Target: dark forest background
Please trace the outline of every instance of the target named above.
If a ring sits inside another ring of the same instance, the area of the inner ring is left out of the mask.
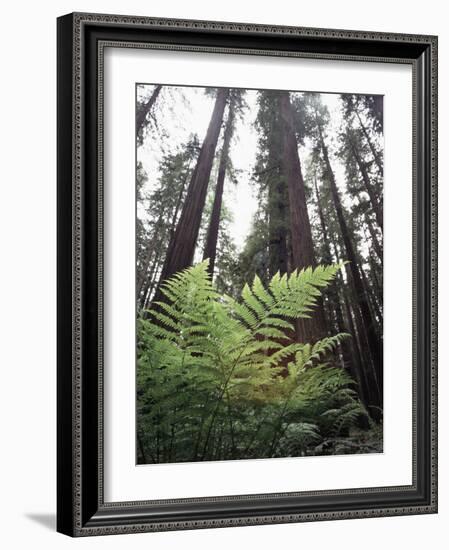
[[[383,160],[383,97],[347,94],[330,98],[327,94],[280,91],[260,91],[222,88],[194,89],[156,85],[138,86],[136,113],[137,169],[137,248],[136,291],[138,324],[137,419],[137,461],[142,463],[382,452],[383,366],[382,362]],[[235,236],[239,213],[246,206],[239,203],[239,191],[245,183],[252,188],[252,221],[243,239]],[[204,136],[184,129],[184,143],[175,134],[184,120],[177,115],[184,110],[209,114]],[[250,170],[241,170],[233,161],[245,148],[245,137],[250,130],[257,143]]]

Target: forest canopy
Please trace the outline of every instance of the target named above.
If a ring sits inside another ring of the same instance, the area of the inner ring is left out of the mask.
[[[137,86],[136,107],[137,264],[136,269],[137,333],[137,462],[148,463],[382,452],[383,372],[382,354],[383,298],[383,102],[381,96],[219,88],[176,87],[150,84]]]

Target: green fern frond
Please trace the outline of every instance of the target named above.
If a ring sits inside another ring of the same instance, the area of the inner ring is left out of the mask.
[[[257,299],[268,307],[272,307],[274,304],[274,297],[266,290],[261,281],[259,277],[256,274],[253,281],[252,290],[253,294],[255,295]]]
[[[332,366],[332,353],[348,335],[342,334],[327,337],[312,344],[295,342],[295,319],[311,316],[322,290],[331,282],[343,264],[305,269],[284,275],[276,274],[266,287],[256,275],[251,285],[245,285],[239,299],[218,293],[209,275],[206,261],[177,273],[161,286],[163,299],[152,307],[149,319],[138,320],[137,403],[139,425],[145,447],[155,453],[156,440],[160,452],[173,453],[182,460],[200,460],[208,458],[216,449],[224,448],[235,457],[296,455],[322,440],[325,434],[334,436],[354,425],[363,408],[358,401],[352,380],[344,369]],[[220,436],[228,438],[222,446]]]

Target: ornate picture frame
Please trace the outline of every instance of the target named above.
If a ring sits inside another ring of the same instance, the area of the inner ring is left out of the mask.
[[[96,14],[75,13],[58,18],[58,169],[58,464],[57,531],[72,536],[81,536],[295,522],[430,513],[437,513],[437,38],[432,36],[245,24]],[[412,69],[413,142],[411,163],[413,178],[413,280],[413,385],[412,483],[408,485],[216,496],[212,495],[192,498],[157,499],[149,492],[147,500],[107,502],[104,497],[104,379],[103,343],[104,280],[103,249],[104,237],[103,214],[103,127],[104,53],[106,47],[163,49],[171,51],[210,52],[223,54],[335,60],[368,63],[394,63],[410,65]]]

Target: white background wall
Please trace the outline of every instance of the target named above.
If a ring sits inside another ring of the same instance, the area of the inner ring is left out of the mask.
[[[440,35],[440,121],[449,121],[447,98],[449,97],[449,32],[444,1],[318,0],[314,1],[166,0],[9,2],[2,6],[0,88],[0,541],[4,548],[259,548],[292,547],[341,549],[446,548],[449,533],[448,371],[444,351],[440,355],[440,515],[403,517],[123,536],[73,540],[55,533],[56,17],[74,10]],[[449,176],[446,159],[449,146],[447,127],[440,122],[440,340],[444,348],[448,325],[443,314],[449,307],[446,285],[448,216],[444,214],[449,197],[446,183]]]

